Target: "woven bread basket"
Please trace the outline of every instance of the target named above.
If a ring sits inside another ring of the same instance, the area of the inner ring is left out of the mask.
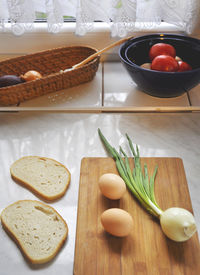
[[[71,47],[65,47],[48,50],[14,58],[5,60],[0,63],[0,76],[7,75],[15,75],[19,76],[24,74],[30,70],[36,70],[42,74],[42,78],[35,80],[11,86],[0,88],[0,105],[4,106],[17,105],[21,102],[53,92],[75,86],[92,80],[95,75],[98,68],[100,56],[99,56],[81,67],[64,72],[59,72],[72,67],[96,52],[98,51],[93,48],[82,46],[73,46]]]

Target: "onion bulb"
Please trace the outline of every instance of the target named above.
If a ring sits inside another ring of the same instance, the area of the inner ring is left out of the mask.
[[[131,140],[127,134],[126,135],[129,145],[129,147],[132,153],[134,162],[134,167],[132,170],[129,163],[129,158],[120,146],[120,153],[113,147],[109,143],[98,128],[98,132],[101,139],[107,150],[111,155],[115,161],[116,165],[118,171],[120,176],[121,176],[130,192],[134,195],[145,209],[151,214],[160,220],[160,223],[162,230],[167,237],[174,241],[181,242],[190,239],[197,230],[194,218],[192,214],[187,210],[182,208],[174,207],[168,209],[163,211],[158,204],[155,197],[154,187],[154,183],[157,172],[158,167],[156,166],[152,175],[149,177],[148,169],[146,164],[142,167],[140,159],[139,149],[136,144],[136,151],[134,147]]]
[[[195,222],[194,217],[191,212],[190,212],[185,209],[176,207],[172,207],[162,212],[160,216],[160,222],[162,230],[167,237],[175,241],[180,242],[188,240],[196,231],[196,226]]]
[[[39,79],[43,76],[38,72],[33,70],[31,70],[27,72],[23,75],[20,77],[26,81],[30,81]]]

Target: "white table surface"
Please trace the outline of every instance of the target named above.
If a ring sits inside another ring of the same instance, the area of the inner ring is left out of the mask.
[[[11,179],[9,169],[10,165],[17,159],[26,155],[36,155],[49,157],[53,158],[67,166],[71,173],[71,183],[64,197],[58,201],[50,204],[61,214],[68,224],[69,228],[68,240],[56,258],[51,262],[47,264],[35,267],[28,264],[13,241],[7,235],[0,226],[0,275],[29,275],[34,274],[51,275],[55,274],[64,275],[73,275],[73,269],[78,195],[80,168],[81,159],[84,157],[100,157],[107,156],[98,136],[97,128],[101,128],[102,132],[114,146],[118,147],[119,144],[125,146],[125,141],[124,134],[127,133],[132,137],[134,143],[139,145],[141,156],[146,157],[180,157],[183,161],[196,220],[200,233],[200,183],[199,179],[200,173],[200,113],[154,114],[79,114],[36,112],[0,112],[0,186],[1,190],[0,195],[0,211],[9,204],[21,199],[39,199],[26,189],[17,184]]]

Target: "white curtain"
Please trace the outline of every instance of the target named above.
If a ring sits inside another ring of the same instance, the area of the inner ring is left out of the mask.
[[[76,33],[82,35],[93,30],[94,21],[102,21],[107,23],[110,27],[112,36],[125,36],[127,32],[136,30],[139,27],[144,27],[151,28],[163,21],[169,23],[175,24],[188,34],[192,34],[196,29],[200,27],[200,0],[116,0],[35,0],[0,0],[0,31],[6,31],[7,22],[11,23],[12,32],[17,35],[22,35],[25,31],[33,28],[33,23],[38,12],[45,14],[47,21],[47,31],[54,33],[59,32],[62,27],[64,16],[70,16],[76,18]]]

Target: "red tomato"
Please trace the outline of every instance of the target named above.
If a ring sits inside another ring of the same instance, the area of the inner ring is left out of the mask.
[[[168,55],[160,55],[156,57],[155,57],[152,62],[151,67],[152,70],[162,71],[169,72],[174,72],[178,71],[179,67],[178,62],[172,57]]]
[[[175,58],[176,54],[176,52],[175,48],[171,45],[164,43],[156,43],[158,44],[154,44],[150,49],[149,54],[150,60],[153,60],[156,56],[161,55],[167,55],[171,56]]]
[[[178,61],[178,63],[179,67],[178,72],[189,71],[187,70],[192,70],[192,67],[187,63],[183,61]]]

